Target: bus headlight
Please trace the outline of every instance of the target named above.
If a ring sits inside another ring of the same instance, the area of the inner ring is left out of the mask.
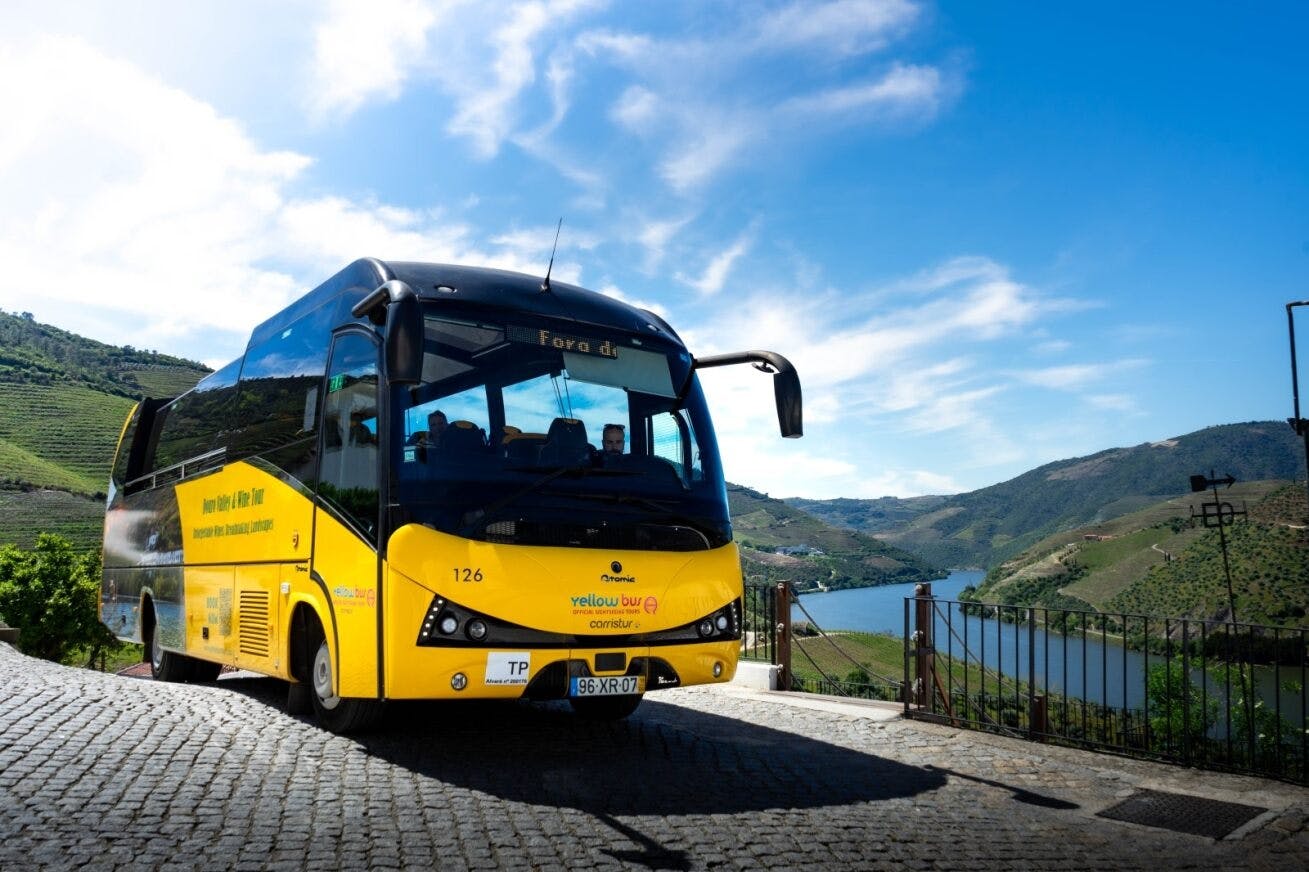
[[[458,620],[452,615],[447,614],[440,619],[439,628],[442,634],[449,635],[454,634],[458,627]]]
[[[698,623],[697,628],[698,633],[703,637],[707,637],[713,634],[715,629],[715,622],[707,617]]]
[[[487,637],[488,629],[486,623],[479,618],[469,621],[466,627],[466,634],[472,641],[479,642],[483,641]]]

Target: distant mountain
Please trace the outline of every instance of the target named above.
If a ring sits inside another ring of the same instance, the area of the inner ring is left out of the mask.
[[[867,535],[830,525],[781,501],[744,486],[728,483],[729,506],[736,539],[741,548],[743,568],[748,578],[772,581],[789,580],[801,590],[838,589],[930,580],[944,577],[946,573],[921,559]]]
[[[1053,533],[1115,518],[1189,491],[1189,476],[1212,471],[1244,481],[1303,478],[1305,471],[1304,444],[1285,422],[1267,421],[1215,426],[1174,438],[1047,464],[1011,480],[973,492],[947,497],[924,497],[911,500],[788,500],[830,523],[850,523],[933,564],[956,568],[994,566]],[[888,508],[903,516],[889,527],[884,522]]]
[[[30,544],[41,530],[60,533],[80,547],[93,547],[98,543],[103,516],[103,496],[116,443],[126,417],[135,400],[143,396],[168,397],[186,391],[210,370],[199,363],[130,347],[111,346],[37,322],[26,314],[14,315],[0,312],[0,455],[0,543]]]
[[[909,498],[887,497],[872,499],[841,498],[826,500],[819,500],[800,498],[785,498],[787,504],[820,518],[833,525],[869,534],[875,534],[895,529],[939,507],[950,497],[929,495]]]

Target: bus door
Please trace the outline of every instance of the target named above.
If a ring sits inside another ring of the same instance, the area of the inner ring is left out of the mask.
[[[379,412],[378,344],[370,332],[355,330],[336,334],[330,355],[322,420],[322,451],[316,490],[312,576],[331,605],[323,620],[325,637],[335,650],[334,675],[339,677],[338,694],[343,697],[374,698],[381,696],[380,661],[380,596],[378,547],[380,459],[384,456],[380,442],[383,434]]]

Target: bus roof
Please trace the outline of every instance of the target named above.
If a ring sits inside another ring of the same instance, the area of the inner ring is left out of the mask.
[[[498,309],[561,320],[621,329],[633,333],[658,336],[682,344],[675,331],[659,316],[609,297],[567,283],[551,280],[549,292],[542,292],[542,278],[503,270],[456,265],[407,262],[388,263],[372,258],[363,258],[354,262],[255,328],[249,343],[252,347],[283,330],[304,315],[351,289],[370,291],[389,280],[396,279],[407,283],[422,299],[456,302],[479,308]]]

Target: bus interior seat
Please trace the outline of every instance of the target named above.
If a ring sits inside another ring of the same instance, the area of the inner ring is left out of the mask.
[[[428,431],[424,430],[420,430],[412,433],[407,439],[405,443],[407,445],[422,445],[427,443]]]
[[[515,466],[524,465],[528,466],[537,465],[542,446],[546,439],[546,433],[528,433],[520,432],[512,435],[506,434],[503,444],[503,451],[507,464]]]
[[[464,420],[458,420],[450,423],[442,435],[439,446],[441,454],[460,454],[483,453],[486,448],[486,440],[484,430],[470,421]]]
[[[540,461],[542,465],[553,466],[571,466],[589,462],[593,449],[588,443],[585,426],[581,420],[568,418],[557,417],[552,422],[548,431],[545,443],[542,447]]]

